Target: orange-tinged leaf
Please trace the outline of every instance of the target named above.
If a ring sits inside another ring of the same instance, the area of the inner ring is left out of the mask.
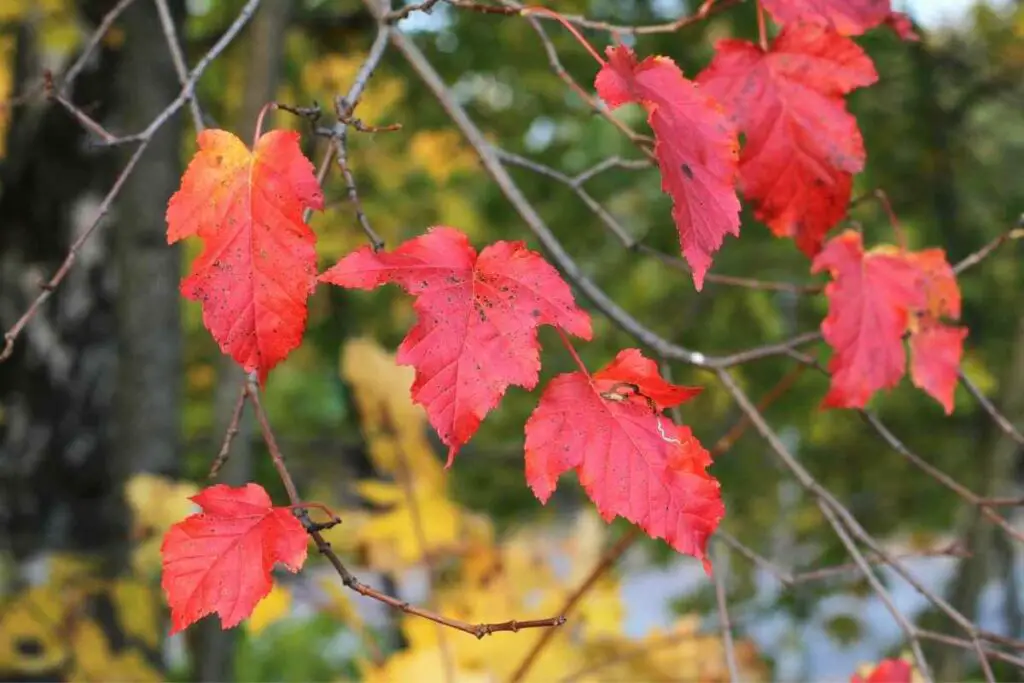
[[[829,302],[829,312],[821,327],[824,338],[834,351],[829,367],[832,377],[830,389],[823,402],[824,407],[864,407],[877,390],[895,387],[906,372],[906,353],[903,338],[909,332],[912,358],[911,375],[913,383],[935,398],[949,414],[953,409],[953,399],[966,328],[945,325],[943,318],[958,318],[960,314],[960,292],[943,250],[933,249],[913,253],[884,246],[865,253],[860,233],[847,231],[829,241],[811,266],[813,273],[828,269],[833,279],[824,290]]]
[[[711,565],[705,557],[707,540],[725,514],[718,483],[706,470],[712,459],[686,426],[677,426],[661,413],[662,408],[677,405],[697,393],[699,389],[672,387],[659,378],[660,385],[639,361],[644,359],[634,348],[621,351],[610,365],[588,378],[582,371],[557,376],[548,385],[526,425],[526,478],[534,494],[544,504],[556,488],[558,477],[569,470],[576,470],[581,484],[607,523],[619,515],[639,525],[650,537],[663,539],[674,549],[702,560],[707,571]],[[620,387],[625,380],[642,387],[658,386],[658,403],[653,407],[646,401],[633,400]],[[681,390],[670,394],[668,387]]]
[[[307,319],[307,300],[316,283],[315,235],[301,219],[304,208],[323,209],[323,196],[310,162],[301,154],[296,131],[270,131],[261,137],[252,152],[235,136],[223,130],[209,129],[198,134],[198,150],[182,178],[181,187],[170,200],[167,211],[168,244],[196,234],[205,245],[180,287],[184,297],[202,302],[203,321],[222,350],[249,372],[258,371],[262,383],[270,370],[301,343]]]
[[[867,54],[851,40],[817,25],[798,25],[784,28],[767,52],[744,40],[720,40],[712,63],[698,76],[697,82],[724,105],[746,138],[740,158],[740,185],[745,197],[754,203],[756,216],[780,237],[792,237],[803,252],[812,258],[820,249],[824,235],[844,217],[850,198],[853,174],[861,172],[866,158],[863,141],[855,118],[846,110],[843,95],[877,81],[876,70]]]
[[[257,484],[250,483],[238,488],[220,484],[205,489],[191,499],[204,510],[172,526],[165,536],[161,550],[163,561],[162,585],[171,609],[172,634],[182,630],[205,615],[218,613],[224,629],[234,627],[250,615],[257,604],[272,588],[271,570],[278,562],[294,573],[302,567],[307,555],[307,537],[303,526],[288,508],[274,507],[267,492]]]
[[[521,242],[500,241],[485,248],[478,255],[465,235],[452,227],[438,226],[388,252],[375,252],[368,247],[353,252],[320,276],[324,281],[344,287],[369,290],[391,281],[415,296],[418,321],[398,348],[397,362],[415,367],[416,377],[411,390],[414,401],[426,408],[430,422],[449,449],[448,466],[452,464],[456,452],[471,438],[488,412],[496,407],[510,384],[531,389],[537,384],[540,362],[537,329],[542,324],[557,326],[585,340],[592,335],[590,316],[576,305],[569,287],[551,265]]]
[[[828,368],[832,374],[831,387],[822,404],[828,407],[864,407],[876,390],[895,387],[906,372],[906,353],[902,340],[908,324],[911,308],[921,308],[925,300],[918,285],[916,269],[898,253],[865,254],[861,235],[854,231],[846,231],[830,241],[814,260],[811,272],[830,271],[832,279],[825,289],[830,311],[820,327],[825,340],[835,351]]]
[[[630,102],[642,104],[648,113],[648,120],[656,138],[655,153],[662,176],[662,188],[673,200],[673,216],[679,235],[681,250],[692,270],[696,289],[702,289],[704,277],[712,262],[712,256],[721,246],[726,234],[739,235],[739,202],[734,189],[737,171],[738,147],[737,132],[718,104],[684,76],[676,64],[667,57],[648,57],[639,63],[632,49],[621,45],[606,48],[607,61],[596,77],[595,86],[599,96],[613,109]]]

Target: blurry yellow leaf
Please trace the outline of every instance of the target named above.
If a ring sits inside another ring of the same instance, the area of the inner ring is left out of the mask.
[[[133,476],[126,484],[125,494],[133,515],[133,536],[138,542],[133,550],[132,561],[134,569],[141,574],[157,571],[161,564],[159,550],[164,532],[172,525],[196,511],[196,506],[188,499],[199,491],[192,482],[179,482],[160,475],[141,473]]]
[[[121,579],[114,582],[112,595],[117,611],[121,628],[125,635],[136,638],[155,650],[158,649],[163,635],[162,618],[160,607],[163,599],[162,592],[153,584],[135,580]]]
[[[341,53],[333,52],[321,58],[307,62],[303,67],[302,78],[303,86],[319,101],[332,101],[337,92],[346,92],[352,84],[359,69],[365,60],[366,54],[355,52]],[[378,72],[361,97],[356,112],[356,116],[371,125],[388,123],[390,114],[405,96],[405,81]]]
[[[411,367],[397,365],[393,355],[386,352],[373,340],[359,337],[346,343],[341,354],[341,375],[352,387],[359,411],[362,427],[368,443],[371,458],[378,472],[399,477],[408,475],[415,483],[436,487],[440,486],[444,478],[442,465],[430,446],[425,433],[426,423],[424,410],[412,402],[410,391],[414,378],[414,371]]]
[[[625,607],[621,596],[620,585],[618,581],[612,578],[604,577],[584,595],[579,605],[577,613],[585,631],[585,638],[597,640],[601,639],[621,637],[623,623],[625,616]]]
[[[354,593],[345,589],[337,576],[331,575],[318,578],[318,583],[327,598],[327,611],[340,622],[358,628],[362,626],[362,620],[351,599]]]
[[[378,512],[361,522],[348,524],[354,538],[370,547],[371,554],[375,553],[374,567],[383,570],[397,570],[421,562],[425,553],[433,554],[458,548],[460,540],[461,509],[447,498],[441,490],[425,484],[413,484],[414,509],[401,486],[382,482],[364,481],[357,485],[360,494],[376,505],[391,506],[386,511]],[[424,539],[417,537],[414,513],[422,527]]]
[[[292,600],[291,591],[275,581],[270,592],[257,604],[250,617],[245,623],[250,633],[257,634],[271,624],[280,620],[289,614]]]
[[[359,663],[364,683],[380,683],[413,682],[432,683],[445,681],[451,683],[494,683],[495,679],[481,671],[472,671],[456,666],[450,678],[446,675],[444,658],[441,648],[436,646],[428,649],[420,648],[403,650],[390,657],[381,667],[364,661]]]
[[[446,183],[454,173],[474,168],[477,164],[477,158],[464,143],[461,134],[451,129],[444,130],[428,130],[417,132],[412,138],[409,152],[413,161],[421,167],[435,182]]]
[[[162,676],[148,662],[146,646],[150,655],[158,651],[160,622],[155,607],[156,587],[130,580],[102,581],[98,576],[83,576],[66,571],[70,566],[87,564],[63,561],[57,575],[62,584],[49,583],[34,587],[8,599],[0,616],[0,671],[16,680],[28,678],[73,681],[160,681]],[[111,642],[111,635],[89,615],[89,607],[106,598],[113,605],[116,633],[129,638],[115,649]]]

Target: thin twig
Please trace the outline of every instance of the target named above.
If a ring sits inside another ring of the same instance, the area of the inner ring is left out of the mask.
[[[966,375],[961,368],[958,372],[959,381],[973,396],[1001,430],[1009,437],[1020,446],[1024,446],[1024,436],[1012,423],[983,393]]]
[[[137,0],[119,0],[119,2],[107,12],[84,46],[81,53],[73,64],[64,74],[61,79],[60,94],[67,97],[74,81],[89,60],[93,52],[101,42],[122,12]]]
[[[954,273],[958,275],[981,262],[986,258],[994,251],[1008,241],[1024,238],[1024,227],[1018,227],[1003,233],[985,245],[977,251],[969,255],[956,264],[953,268]],[[1024,218],[1023,216],[1020,223],[1024,223]]]
[[[727,603],[724,572],[723,568],[724,564],[719,543],[713,541],[713,551],[716,557],[715,564],[716,568],[713,574],[717,604],[720,622],[720,628],[725,660],[729,673],[731,683],[739,683],[740,679]]]
[[[616,543],[606,551],[585,579],[567,598],[560,611],[564,618],[571,613],[577,604],[598,581],[640,536],[639,527],[632,527],[620,537]],[[542,633],[533,646],[509,679],[509,683],[516,683],[524,678],[545,648],[554,636],[554,630],[549,630]]]
[[[232,442],[240,431],[239,425],[248,393],[247,388],[246,381],[243,380],[236,403],[233,410],[231,418],[220,449],[209,471],[208,478],[212,479],[216,477],[222,467],[228,460]]]
[[[188,82],[188,73],[185,59],[180,47],[176,29],[166,0],[155,0],[163,33],[181,86],[185,87]],[[201,110],[196,96],[193,90],[188,97],[188,103],[196,132],[202,132],[205,127]]]
[[[300,498],[259,397],[259,390],[255,373],[247,375],[246,390],[272,461],[284,487],[290,503],[321,554],[329,561],[346,587],[360,594],[411,615],[420,617],[479,638],[498,632],[516,632],[527,629],[551,628],[563,625],[566,620],[563,615],[546,619],[473,624],[441,615],[429,610],[413,606],[407,602],[381,592],[361,582],[348,570],[323,536],[318,527],[311,522]]]

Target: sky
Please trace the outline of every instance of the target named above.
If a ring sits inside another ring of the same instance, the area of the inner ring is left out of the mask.
[[[894,0],[892,4],[896,8],[908,13],[925,27],[930,28],[958,21],[965,16],[974,5],[978,4],[979,0]],[[1004,6],[1009,4],[1008,0],[988,0],[987,4],[994,6]]]

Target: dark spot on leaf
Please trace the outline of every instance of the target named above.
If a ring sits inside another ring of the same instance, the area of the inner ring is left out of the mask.
[[[690,167],[685,163],[681,164],[681,169],[683,173],[688,179],[692,180],[694,176],[692,171]]]

